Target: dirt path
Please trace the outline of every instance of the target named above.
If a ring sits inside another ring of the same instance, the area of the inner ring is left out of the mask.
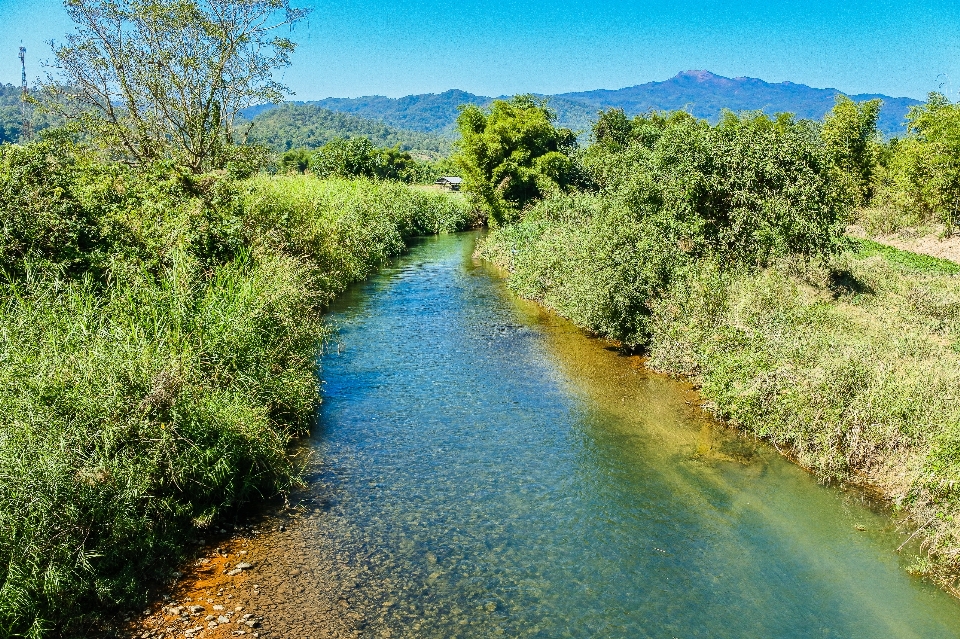
[[[860,238],[868,238],[883,244],[903,250],[960,263],[960,236],[956,235],[949,238],[941,239],[942,227],[923,229],[923,233],[916,229],[906,229],[894,234],[874,237],[870,237],[861,226],[850,226],[847,230],[848,235]]]

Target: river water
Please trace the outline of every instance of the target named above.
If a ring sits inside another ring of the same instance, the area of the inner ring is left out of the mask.
[[[646,372],[637,358],[625,357],[564,321],[510,295],[499,275],[471,258],[476,233],[425,239],[398,263],[341,298],[331,313],[340,343],[322,358],[323,403],[313,443],[319,464],[312,490],[326,502],[326,523],[318,532],[355,563],[361,633],[371,637],[543,637],[770,638],[774,637],[921,638],[960,637],[960,603],[903,570],[909,559],[894,553],[902,538],[888,516],[871,509],[858,493],[823,486],[768,448],[712,422],[696,405],[696,395],[682,383]]]

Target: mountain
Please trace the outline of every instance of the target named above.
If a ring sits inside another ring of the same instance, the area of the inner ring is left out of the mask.
[[[402,130],[388,125],[381,121],[330,110],[314,104],[287,103],[277,108],[259,108],[259,113],[253,112],[250,141],[263,144],[275,151],[281,152],[294,148],[316,148],[336,138],[366,137],[376,145],[390,147],[398,145],[404,150],[425,156],[434,157],[449,153],[451,145],[449,138],[421,131]]]
[[[666,81],[648,83],[616,90],[601,90],[567,93],[549,96],[551,106],[557,111],[559,123],[580,132],[589,131],[599,109],[621,108],[631,116],[655,110],[685,109],[696,116],[715,122],[724,108],[738,111],[791,112],[803,118],[820,119],[833,107],[835,95],[842,92],[833,88],[821,89],[788,82],[770,83],[754,78],[728,78],[705,71],[685,71]],[[336,111],[379,120],[391,126],[416,131],[453,135],[458,105],[467,103],[485,106],[494,99],[457,90],[449,90],[439,94],[425,94],[394,98],[371,96],[356,98],[331,98],[305,103]],[[874,94],[849,95],[855,100],[879,98],[885,101],[878,126],[885,135],[898,135],[904,132],[903,122],[909,107],[922,102],[909,98],[900,98]],[[270,109],[270,104],[251,108],[262,111]]]
[[[833,107],[836,95],[843,92],[833,88],[820,89],[790,82],[774,83],[748,77],[728,78],[702,70],[683,72],[664,82],[653,82],[617,90],[600,90],[560,94],[554,97],[589,105],[594,111],[605,108],[618,107],[630,114],[644,113],[652,109],[665,110],[685,109],[695,116],[715,121],[723,108],[735,111],[791,112],[802,118],[819,120]],[[857,101],[879,98],[884,102],[877,128],[887,135],[903,134],[905,117],[909,108],[922,102],[909,98],[900,98],[874,94],[848,95]]]

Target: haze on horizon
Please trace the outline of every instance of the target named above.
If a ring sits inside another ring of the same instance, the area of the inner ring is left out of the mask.
[[[494,9],[480,0],[450,2],[397,0],[303,0],[295,5],[313,7],[313,14],[289,35],[300,44],[292,66],[279,78],[295,91],[297,100],[378,95],[393,97],[421,93],[439,93],[452,88],[489,96],[528,92],[548,94],[599,89],[614,89],[667,79],[686,69],[703,69],[728,77],[748,76],[771,82],[789,81],[821,88],[834,88],[849,94],[874,93],[923,99],[929,91],[941,90],[954,100],[960,99],[960,5],[936,0],[850,0],[841,7],[825,0],[744,1],[694,0],[670,4],[645,0],[617,3],[600,0],[506,0]],[[47,39],[61,39],[72,28],[59,0],[0,0],[0,82],[19,83],[20,71],[17,49],[22,44],[28,48],[28,76],[31,82],[42,73],[38,60],[50,58]]]

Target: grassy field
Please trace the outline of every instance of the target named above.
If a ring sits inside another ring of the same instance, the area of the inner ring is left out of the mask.
[[[149,585],[165,582],[194,537],[251,502],[283,492],[297,481],[299,467],[288,455],[288,443],[310,429],[319,394],[314,364],[325,334],[321,313],[332,298],[402,251],[412,236],[463,229],[476,223],[463,201],[398,185],[364,181],[321,181],[311,177],[257,177],[241,181],[213,175],[185,184],[182,176],[139,176],[117,167],[79,166],[77,158],[50,159],[50,153],[8,148],[0,156],[0,210],[8,221],[0,238],[4,277],[0,289],[0,563],[0,637],[81,636],[109,610],[143,604]],[[55,230],[62,238],[55,243],[41,241]]]

